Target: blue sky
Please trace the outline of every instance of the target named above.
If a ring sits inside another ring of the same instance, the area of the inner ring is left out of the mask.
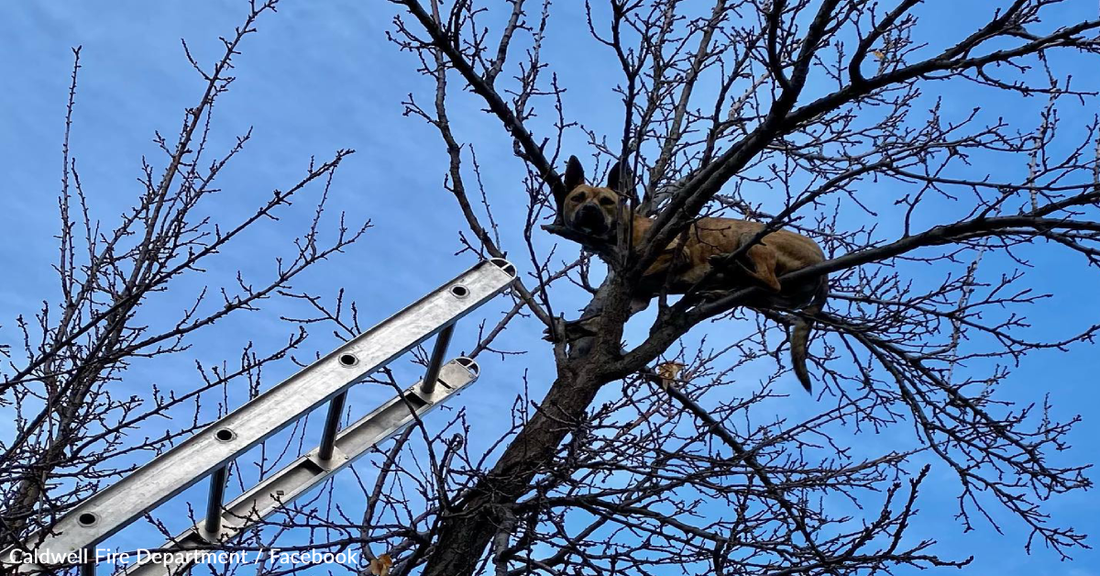
[[[329,210],[347,212],[350,221],[370,219],[374,225],[360,244],[295,282],[295,288],[332,297],[340,287],[360,303],[362,326],[379,321],[474,263],[469,255],[455,257],[462,222],[450,196],[441,187],[445,158],[439,136],[423,122],[402,116],[401,102],[411,91],[426,99],[428,83],[414,72],[416,62],[386,41],[384,33],[396,8],[386,2],[289,2],[260,22],[260,33],[248,38],[236,63],[237,82],[215,110],[215,141],[223,144],[254,126],[253,142],[221,178],[224,191],[208,209],[229,220],[303,175],[310,156],[325,159],[340,147],[357,149],[337,174]],[[216,36],[229,33],[241,18],[245,3],[225,0],[200,4],[100,0],[81,3],[4,3],[0,8],[0,76],[9,80],[1,93],[0,168],[3,172],[0,259],[9,272],[0,288],[0,338],[12,341],[12,317],[35,312],[43,298],[57,297],[57,284],[50,267],[55,258],[56,198],[60,177],[62,124],[73,46],[83,45],[80,85],[72,145],[96,214],[108,224],[138,195],[141,155],[158,160],[152,131],[175,134],[184,108],[196,100],[202,85],[183,57],[180,37],[206,62],[221,49]],[[913,535],[939,539],[944,557],[977,556],[967,574],[1100,575],[1100,552],[1077,550],[1075,562],[1057,562],[1055,555],[1039,547],[1028,557],[1021,549],[1027,533],[1009,519],[1003,536],[983,525],[967,535],[947,519],[953,513],[955,486],[946,470],[934,470]],[[1063,461],[1096,462],[1100,453],[1089,440],[1100,436],[1100,394],[1095,387],[1097,362],[1094,350],[1079,346],[1069,354],[1054,352],[1032,355],[1001,392],[1009,398],[1041,400],[1041,391],[1049,392],[1057,417],[1080,413],[1086,418],[1072,437],[1074,449]],[[620,117],[605,67],[612,59],[578,40],[586,27],[576,4],[558,3],[545,56],[565,85],[591,87],[566,98],[572,117],[611,137]],[[236,349],[251,340],[262,350],[276,347],[294,328],[277,317],[297,310],[290,304],[270,301],[262,312],[224,322],[185,354],[133,366],[122,385],[130,393],[147,390],[150,383],[187,390],[195,362],[235,361]],[[541,329],[532,321],[514,323],[501,345],[531,352],[518,358],[482,357],[483,378],[456,404],[466,410],[479,438],[493,438],[507,423],[499,420],[522,389],[522,372],[529,369],[532,396],[541,397],[552,367],[549,348],[537,344]],[[523,219],[522,170],[496,121],[479,114],[468,98],[458,94],[454,124],[460,136],[476,144],[483,177],[498,220]],[[307,200],[249,235],[237,249],[221,255],[208,275],[216,278],[239,268],[256,279],[269,275],[275,256],[293,248],[291,235],[313,215]],[[1096,276],[1061,274],[1069,259],[1040,260],[1035,287],[1058,288],[1063,296],[1037,309],[1039,331],[1097,318],[1098,306],[1089,295]],[[1088,533],[1100,532],[1100,508],[1094,493],[1077,493],[1045,503],[1055,520]],[[148,306],[151,320],[182,308],[198,286],[185,283]],[[147,527],[136,527],[108,542],[121,548],[157,545],[161,539]],[[327,330],[316,330],[305,353],[326,352],[338,342]],[[527,267],[515,226],[503,237],[524,274]],[[811,399],[794,395],[800,405],[776,407],[792,417],[812,413]],[[463,324],[455,338],[455,353],[473,340],[476,321]],[[288,361],[265,371],[267,386],[296,370]],[[354,398],[364,407],[387,393],[361,389]],[[972,94],[946,93],[948,105],[970,106]],[[475,316],[494,320],[506,304],[502,299]],[[162,513],[171,523],[184,507],[175,500]],[[1068,122],[1083,122],[1093,111],[1069,109]],[[573,133],[569,144],[583,157],[583,136]],[[1095,16],[1095,4],[1077,2],[1084,16]],[[989,100],[989,114],[1013,113]],[[577,249],[563,242],[558,251],[566,258]],[[231,401],[243,401],[244,391],[232,390]],[[890,434],[861,442],[891,442]],[[539,238],[539,246],[550,247],[553,238]],[[1064,281],[1081,287],[1062,291]]]

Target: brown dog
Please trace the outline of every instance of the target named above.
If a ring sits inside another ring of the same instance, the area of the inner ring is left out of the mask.
[[[796,286],[783,286],[777,277],[822,262],[825,258],[821,248],[810,238],[784,230],[770,232],[746,250],[740,261],[717,272],[714,266],[752,240],[764,227],[762,223],[728,218],[700,218],[690,226],[686,234],[671,243],[645,272],[640,289],[643,309],[651,298],[666,289],[670,294],[682,294],[706,279],[710,281],[698,287],[709,291],[728,291],[754,284],[762,286],[769,294],[761,301],[752,304],[762,307],[801,310],[813,314],[820,312],[827,296],[827,278],[823,276]],[[614,190],[620,180],[619,163],[612,167],[605,188],[586,185],[583,168],[574,155],[569,159],[564,180],[566,194],[559,207],[564,225],[574,231],[602,242],[612,242],[623,221],[632,216],[631,247],[638,246],[653,223],[651,219],[631,212],[625,201],[626,196]],[[807,350],[811,321],[803,316],[798,316],[790,338],[793,370],[806,391],[811,391],[811,383],[806,366]]]

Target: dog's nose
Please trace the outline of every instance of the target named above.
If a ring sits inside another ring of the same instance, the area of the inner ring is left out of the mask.
[[[579,209],[575,221],[577,227],[588,230],[594,230],[603,228],[606,224],[601,210],[597,207],[591,204],[586,204]]]
[[[607,223],[604,219],[604,213],[595,204],[587,203],[576,211],[576,217],[573,218],[573,228],[589,234],[602,234],[607,231]]]

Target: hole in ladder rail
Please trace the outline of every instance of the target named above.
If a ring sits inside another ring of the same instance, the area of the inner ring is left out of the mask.
[[[463,285],[458,284],[450,287],[450,293],[457,298],[464,298],[469,295],[469,289]]]
[[[79,515],[77,519],[78,522],[81,526],[88,527],[94,526],[98,521],[98,516],[95,514],[90,512],[86,512]]]
[[[348,353],[344,353],[339,356],[338,360],[341,365],[345,367],[350,367],[355,366],[358,362],[358,358],[354,354]]]
[[[237,435],[231,430],[227,428],[223,428],[216,431],[215,434],[216,439],[223,442],[227,442],[233,440]]]

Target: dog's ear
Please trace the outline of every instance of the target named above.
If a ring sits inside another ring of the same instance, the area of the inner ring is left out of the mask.
[[[584,170],[580,162],[575,155],[569,158],[564,176],[565,191],[569,192],[585,182]]]
[[[608,173],[606,186],[621,196],[625,197],[627,195],[624,192],[632,187],[632,176],[629,171],[629,168],[623,168],[621,161],[617,161],[610,169]]]
[[[609,170],[607,178],[606,187],[618,193],[621,187],[621,162],[617,161]]]

